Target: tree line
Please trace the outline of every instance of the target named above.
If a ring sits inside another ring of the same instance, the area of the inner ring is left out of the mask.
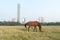
[[[18,22],[0,22],[0,26],[21,26],[24,25]]]
[[[0,26],[24,26],[24,24],[17,22],[8,22],[2,21],[4,22],[0,22]],[[47,22],[49,23],[45,22],[43,23],[39,23],[44,26],[46,25],[47,26],[60,26],[60,22]]]
[[[41,25],[52,26],[60,26],[60,22],[49,22],[47,23],[46,21],[45,23],[41,23]]]

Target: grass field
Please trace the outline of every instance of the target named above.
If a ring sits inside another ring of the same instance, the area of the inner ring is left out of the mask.
[[[31,28],[29,32],[25,30],[27,29],[24,28],[24,26],[0,26],[0,40],[60,40],[60,26],[42,26],[42,28],[43,32],[39,32],[39,29],[37,32],[33,32]]]

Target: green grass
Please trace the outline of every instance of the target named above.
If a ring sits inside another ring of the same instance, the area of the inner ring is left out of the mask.
[[[33,32],[33,31],[30,27],[30,31],[28,32],[25,28],[24,26],[0,26],[0,40],[60,40],[60,26],[42,26],[42,31],[44,32],[39,32],[39,30],[36,31],[38,32]]]

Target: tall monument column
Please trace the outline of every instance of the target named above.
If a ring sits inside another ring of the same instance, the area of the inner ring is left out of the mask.
[[[20,22],[20,4],[18,4],[17,7],[17,22]]]

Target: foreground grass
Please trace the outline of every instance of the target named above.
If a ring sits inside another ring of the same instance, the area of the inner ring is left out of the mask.
[[[39,32],[39,29],[37,32],[33,32],[31,28],[29,32],[25,30],[27,29],[24,28],[24,26],[0,26],[0,40],[60,40],[60,26],[42,26],[42,28],[43,32]]]

